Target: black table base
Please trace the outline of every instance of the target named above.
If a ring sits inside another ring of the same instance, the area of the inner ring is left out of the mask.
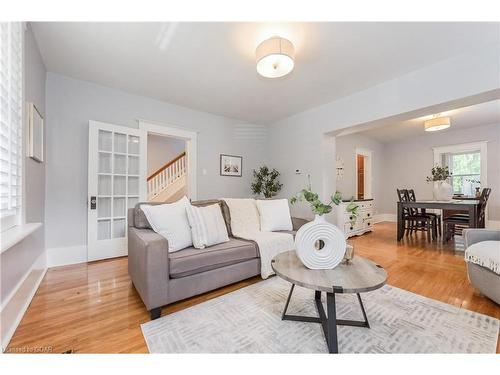
[[[321,300],[321,291],[315,291],[315,302],[319,317],[315,317],[292,315],[286,314],[295,285],[296,284],[292,284],[282,315],[282,320],[299,321],[303,322],[320,323],[322,327],[328,347],[330,353],[338,353],[337,325],[342,325],[349,326],[370,328],[365,309],[359,293],[357,295],[363,315],[365,321],[345,320],[337,319],[336,316],[335,293],[327,293],[327,311],[328,315],[326,315]]]

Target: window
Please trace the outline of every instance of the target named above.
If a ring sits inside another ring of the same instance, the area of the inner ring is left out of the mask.
[[[22,198],[22,153],[23,105],[23,24],[15,23],[0,23],[1,32],[0,47],[0,131],[0,212],[2,231],[20,223]]]
[[[452,175],[450,183],[452,184],[455,194],[462,194],[466,196],[472,196],[476,195],[476,191],[480,191],[480,187],[488,187],[487,176],[487,141],[460,144],[437,147],[433,148],[434,152],[434,165],[448,166]]]
[[[452,174],[451,181],[454,189],[454,193],[459,194],[463,194],[467,196],[471,196],[475,194],[475,188],[480,187],[481,167],[481,155],[479,151],[474,152],[449,154],[449,167]]]

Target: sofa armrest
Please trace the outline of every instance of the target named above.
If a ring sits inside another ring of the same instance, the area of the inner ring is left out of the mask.
[[[128,227],[128,271],[135,287],[142,299],[147,309],[150,310],[160,307],[168,303],[168,286],[169,274],[168,243],[166,239],[153,231],[149,229],[140,229],[133,227]]]
[[[462,232],[465,239],[465,243],[466,249],[473,244],[484,241],[500,241],[500,230],[496,230],[480,229],[472,228],[470,229],[466,229]]]
[[[302,226],[310,221],[310,220],[305,219],[301,218],[292,217],[292,222],[293,230],[296,231]]]

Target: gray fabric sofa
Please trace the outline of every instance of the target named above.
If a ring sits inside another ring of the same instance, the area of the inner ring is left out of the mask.
[[[466,262],[468,277],[472,285],[487,297],[499,304],[500,304],[500,276],[487,268],[470,262]],[[466,229],[464,232],[465,244],[467,248],[473,244],[484,241],[500,241],[500,230],[476,229]]]
[[[172,253],[168,253],[168,243],[166,239],[153,231],[140,207],[141,203],[128,211],[128,266],[129,274],[136,289],[153,319],[160,317],[162,306],[237,282],[260,274],[260,259],[258,246],[255,242],[234,238],[231,234],[229,209],[223,200],[206,200],[191,202],[197,206],[205,206],[217,203],[220,207],[228,230],[230,241],[203,249],[188,248]],[[292,218],[293,226],[292,234],[308,220]],[[162,204],[160,203],[146,203],[150,204]]]

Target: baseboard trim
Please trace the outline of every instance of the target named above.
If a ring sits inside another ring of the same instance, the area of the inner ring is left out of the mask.
[[[47,271],[46,262],[46,253],[44,251],[33,264],[30,269],[19,283],[11,294],[6,299],[0,313],[2,325],[1,330],[1,342],[2,352],[4,352],[30,304],[37,290]]]
[[[78,246],[60,247],[47,249],[47,267],[54,267],[73,264],[84,263],[88,261],[87,246],[85,245]]]
[[[378,214],[374,215],[373,219],[375,223],[386,222],[397,222],[397,215],[395,214]]]

